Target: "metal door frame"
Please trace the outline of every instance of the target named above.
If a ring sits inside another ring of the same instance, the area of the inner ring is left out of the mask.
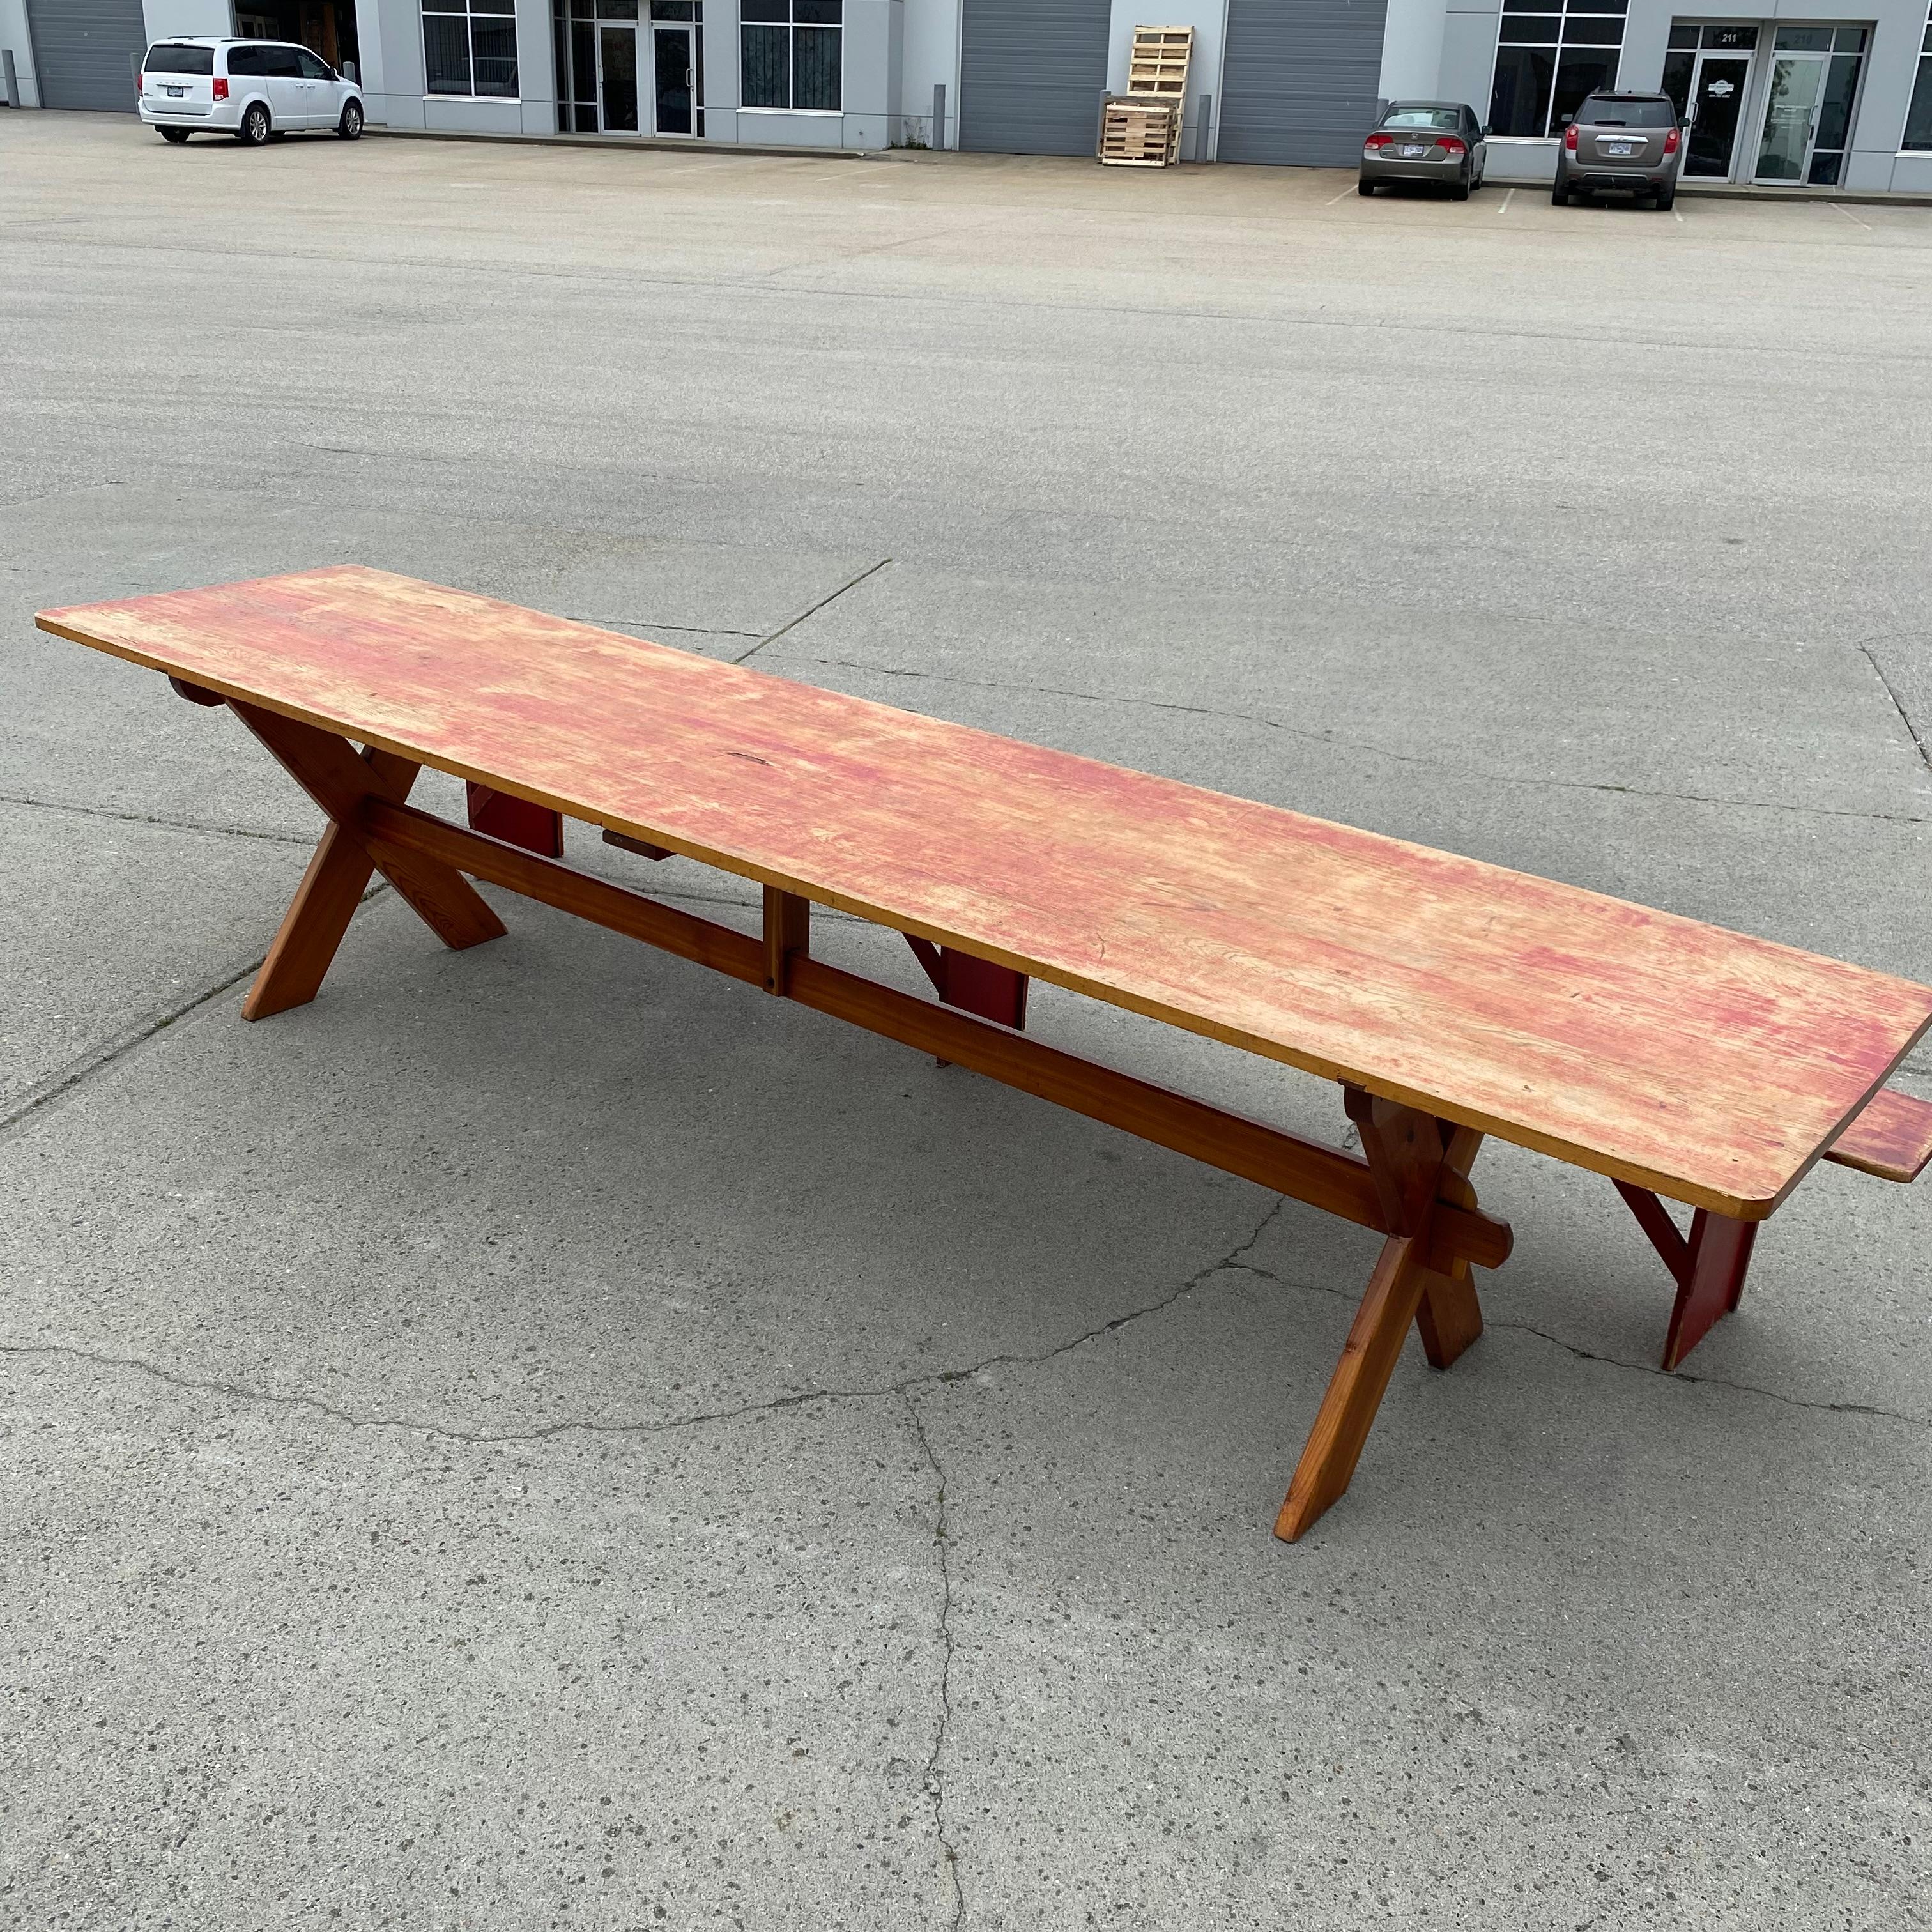
[[[648,24],[651,49],[650,87],[651,130],[653,138],[670,140],[698,140],[703,136],[703,22],[701,17],[689,20],[640,21],[640,28]],[[692,128],[681,132],[662,130],[657,124],[657,64],[658,38],[660,33],[682,33],[688,38]]]
[[[597,62],[597,106],[600,134],[622,140],[638,140],[644,133],[643,76],[637,61],[637,47],[640,23],[634,21],[598,20],[595,20]],[[604,70],[604,37],[607,33],[629,32],[633,41],[633,80],[638,97],[636,104],[636,126],[628,129],[613,129],[609,126],[605,102]]]

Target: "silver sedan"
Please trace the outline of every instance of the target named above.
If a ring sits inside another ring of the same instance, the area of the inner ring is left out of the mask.
[[[1392,102],[1364,142],[1358,192],[1370,196],[1380,184],[1396,182],[1430,183],[1448,188],[1453,199],[1464,200],[1483,182],[1486,155],[1485,130],[1471,106],[1456,102],[1411,100]]]

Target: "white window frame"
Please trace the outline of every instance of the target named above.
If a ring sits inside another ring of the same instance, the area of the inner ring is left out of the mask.
[[[737,24],[740,113],[755,115],[798,116],[823,119],[844,118],[844,64],[847,23],[842,4],[838,22],[801,22],[789,17],[784,22],[745,19],[740,9]],[[747,28],[782,28],[787,35],[787,92],[795,98],[796,35],[802,26],[808,31],[835,31],[839,34],[839,106],[830,108],[749,105],[744,103],[744,71],[743,32]],[[787,0],[788,16],[790,0]]]
[[[1511,16],[1507,10],[1498,16],[1498,44],[1492,63],[1490,90],[1480,116],[1484,125],[1491,124],[1493,115],[1496,72],[1505,50],[1526,47],[1548,51],[1552,56],[1551,97],[1545,112],[1545,132],[1536,135],[1497,135],[1498,139],[1544,141],[1562,140],[1563,130],[1550,128],[1554,112],[1556,83],[1566,52],[1614,56],[1609,86],[1613,88],[1619,84],[1624,44],[1628,35],[1628,12],[1616,16],[1592,11],[1587,4],[1576,4],[1576,0],[1550,0],[1550,4],[1538,8],[1538,13],[1558,16],[1558,38],[1554,43],[1505,41],[1502,38],[1504,25]],[[1622,26],[1618,42],[1614,48],[1603,43],[1570,44],[1564,32],[1573,14],[1580,18],[1618,19]]]
[[[472,0],[464,0],[460,8],[452,0],[418,0],[419,43],[423,55],[423,99],[427,101],[455,101],[520,106],[522,76],[520,21],[513,4],[508,13],[476,14]],[[463,18],[468,24],[470,34],[468,65],[473,86],[476,63],[473,35],[475,21],[478,18],[493,22],[509,21],[516,46],[517,92],[514,94],[462,94],[429,90],[430,59],[427,41],[428,19],[431,16],[449,19]]]

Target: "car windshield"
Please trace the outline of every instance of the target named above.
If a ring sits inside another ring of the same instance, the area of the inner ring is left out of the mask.
[[[213,50],[207,47],[162,44],[149,48],[142,65],[148,73],[212,75],[213,71]]]
[[[1386,128],[1455,130],[1459,124],[1459,115],[1455,109],[1405,108],[1390,111],[1381,124]]]
[[[1602,127],[1619,126],[1640,128],[1668,128],[1675,124],[1675,110],[1670,100],[1626,100],[1600,98],[1586,101],[1576,118],[1580,124]]]

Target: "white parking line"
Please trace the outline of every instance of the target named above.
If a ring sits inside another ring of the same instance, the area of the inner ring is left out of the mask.
[[[1329,200],[1324,206],[1332,206],[1346,198],[1348,195],[1358,193],[1357,187],[1352,186],[1345,189]]]
[[[1516,190],[1514,187],[1506,192],[1501,206],[1498,212],[1499,215],[1508,212],[1511,202]]]
[[[1868,232],[1874,232],[1873,225],[1851,214],[1850,210],[1841,204],[1834,202],[1828,204],[1846,218]]]

